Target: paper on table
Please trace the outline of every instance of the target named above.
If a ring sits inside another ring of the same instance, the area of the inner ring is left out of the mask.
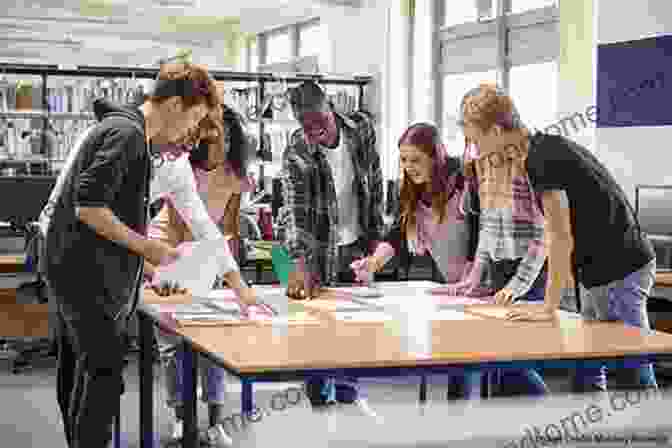
[[[355,311],[363,310],[368,308],[364,305],[353,301],[345,300],[315,299],[305,303],[305,307],[325,311],[334,311],[338,312]]]
[[[236,321],[241,320],[240,318],[231,314],[222,313],[202,314],[198,313],[194,314],[178,313],[173,313],[173,317],[175,320],[182,321],[198,320],[199,321]]]
[[[458,305],[472,305],[487,304],[486,300],[474,298],[463,296],[449,296],[437,295],[436,298],[439,306]]]
[[[225,289],[215,289],[210,291],[207,297],[213,301],[228,301],[235,300],[236,296],[233,290],[227,288]]]
[[[304,311],[300,311],[302,312],[297,312],[290,315],[286,315],[269,317],[262,317],[257,319],[257,322],[263,324],[269,324],[276,325],[274,324],[287,325],[297,325],[320,324],[320,320],[314,316]]]
[[[174,263],[157,268],[157,279],[160,283],[164,281],[177,282],[182,288],[187,288],[194,297],[208,298],[210,292],[223,263],[223,259],[226,255],[227,251],[226,245],[228,244],[224,238],[216,240],[201,241],[182,244],[178,248],[182,255]]]
[[[339,312],[333,313],[336,319],[341,321],[358,322],[384,322],[392,319],[392,317],[386,314],[381,312],[369,311],[362,311],[358,312]]]
[[[146,305],[156,311],[162,313],[189,313],[193,314],[200,313],[217,313],[217,311],[202,304],[198,303],[190,303],[174,304],[169,303],[165,304],[152,304]]]

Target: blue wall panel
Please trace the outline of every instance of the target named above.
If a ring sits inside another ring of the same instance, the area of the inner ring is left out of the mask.
[[[659,126],[672,125],[672,34],[639,40],[599,45],[597,51],[597,102],[598,112],[597,127],[614,127]]]

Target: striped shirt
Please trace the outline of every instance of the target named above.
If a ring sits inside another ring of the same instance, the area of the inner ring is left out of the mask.
[[[515,273],[504,287],[512,292],[514,298],[520,298],[528,292],[541,272],[545,261],[544,218],[537,195],[533,191],[524,167],[526,153],[518,152],[504,156],[497,153],[476,160],[476,175],[479,183],[480,221],[478,244],[474,265],[463,288],[463,292],[485,289],[489,288],[488,280],[491,274],[490,270],[494,262],[520,260]]]

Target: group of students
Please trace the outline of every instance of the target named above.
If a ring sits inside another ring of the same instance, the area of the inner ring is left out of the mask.
[[[564,137],[531,132],[523,125],[510,97],[494,86],[482,85],[467,93],[459,106],[466,143],[462,159],[449,156],[434,125],[422,123],[411,125],[398,140],[401,174],[400,209],[390,232],[385,232],[382,213],[383,181],[372,117],[360,111],[346,116],[335,111],[321,87],[309,80],[289,91],[289,104],[301,127],[293,134],[282,160],[283,205],[279,215],[282,243],[297,267],[290,275],[286,295],[299,301],[317,296],[324,285],[357,282],[379,271],[394,255],[405,251],[431,254],[446,282],[431,293],[485,297],[505,305],[527,301],[534,305],[511,308],[508,317],[513,320],[553,320],[562,298],[574,289],[574,277],[583,285],[580,294],[581,312],[587,319],[618,320],[649,329],[645,304],[655,276],[655,253],[640,228],[624,192],[590,152]],[[224,103],[206,68],[184,63],[163,64],[153,90],[141,104],[120,106],[103,100],[95,103],[98,123],[83,134],[73,149],[41,220],[45,243],[41,265],[58,312],[58,399],[69,447],[107,447],[123,383],[126,326],[135,311],[142,286],[155,286],[154,271],[180,257],[179,244],[193,240],[222,238],[236,233],[238,214],[232,198],[251,188],[246,176],[249,149],[240,117]],[[232,443],[221,424],[226,384],[224,370],[208,363],[202,370],[203,399],[209,404],[210,422],[205,441]],[[333,402],[352,403],[359,400],[356,379],[315,377],[306,380],[306,393],[316,408]],[[175,409],[174,437],[181,437],[181,351],[167,334],[158,334],[162,347],[172,352],[167,367],[168,405]],[[512,394],[543,394],[549,392],[539,371],[531,370],[502,371],[502,390]],[[246,285],[230,249],[225,247],[227,261],[220,274],[240,299],[242,309],[257,302],[254,290]],[[576,391],[606,390],[605,368],[586,368],[576,370],[573,383]],[[471,373],[450,377],[462,398],[480,396],[481,375]],[[644,364],[629,372],[628,385],[657,387],[651,364]],[[159,213],[149,220],[149,204],[164,199]]]

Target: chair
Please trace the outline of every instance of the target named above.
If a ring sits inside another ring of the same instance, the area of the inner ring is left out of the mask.
[[[57,179],[51,176],[13,176],[11,177],[0,177],[0,197],[20,197],[22,200],[6,201],[0,209],[0,221],[11,223],[12,234],[24,236],[24,251],[31,251],[31,243],[38,229],[32,224],[39,216]],[[45,285],[34,264],[37,251],[33,250],[27,257],[22,254],[20,263],[10,263],[5,259],[3,265],[3,274],[18,274],[24,272],[35,272],[35,279],[20,285],[13,293],[14,304],[20,308],[11,308],[12,304],[6,304],[16,313],[16,318],[26,317],[31,318],[39,314],[24,313],[21,307],[41,307],[47,311],[48,296],[45,289]],[[12,360],[12,369],[15,374],[29,366],[38,358],[52,358],[55,354],[53,332],[51,330],[41,337],[12,335],[12,341],[4,340],[5,349],[14,353]],[[0,329],[0,338],[8,336]],[[44,316],[48,324],[48,311]],[[18,255],[5,255],[4,257],[16,257]]]

